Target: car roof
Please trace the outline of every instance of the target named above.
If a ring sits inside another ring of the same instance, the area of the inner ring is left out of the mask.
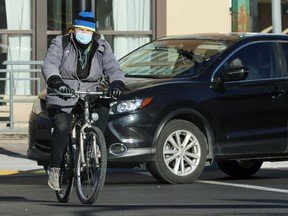
[[[160,40],[181,40],[202,39],[222,40],[226,41],[232,41],[236,42],[245,39],[257,40],[262,39],[277,39],[288,40],[288,35],[284,34],[263,33],[243,32],[231,32],[227,33],[199,33],[195,34],[177,35],[168,36],[157,39]]]

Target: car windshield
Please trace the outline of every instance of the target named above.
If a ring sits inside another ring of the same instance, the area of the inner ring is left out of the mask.
[[[137,77],[160,78],[167,78],[184,75],[192,76],[198,73],[200,68],[214,56],[220,53],[229,46],[225,43],[228,41],[222,41],[210,39],[171,39],[160,39],[144,46],[130,53],[119,61],[121,69],[122,69],[126,77]]]

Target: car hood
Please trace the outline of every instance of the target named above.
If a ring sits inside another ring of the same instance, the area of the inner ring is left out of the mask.
[[[184,91],[193,86],[198,85],[202,85],[204,84],[196,80],[193,80],[189,78],[175,78],[164,79],[138,78],[134,78],[126,77],[125,82],[125,91],[122,97],[120,97],[124,100],[137,97],[149,97],[153,95],[158,95],[165,94],[167,95],[175,93],[175,91],[179,92],[180,91]]]
[[[149,87],[160,84],[164,82],[167,82],[167,80],[157,79],[139,78],[134,78],[126,77],[125,82],[125,86],[126,90],[131,91],[133,91],[146,88]]]

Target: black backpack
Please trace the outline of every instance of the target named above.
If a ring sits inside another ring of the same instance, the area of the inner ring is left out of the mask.
[[[70,35],[68,34],[67,34],[63,36],[62,39],[62,44],[63,52],[68,45],[69,41],[69,39]]]

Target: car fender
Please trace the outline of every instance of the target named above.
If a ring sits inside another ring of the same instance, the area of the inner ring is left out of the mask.
[[[207,154],[207,159],[212,162],[214,157],[213,150],[214,136],[211,127],[209,123],[203,115],[198,111],[194,109],[188,108],[178,108],[168,113],[162,119],[159,124],[156,130],[155,134],[153,138],[152,147],[153,151],[155,151],[157,143],[158,138],[163,128],[167,123],[173,119],[181,119],[186,120],[196,125],[203,133],[206,138],[208,151]]]

